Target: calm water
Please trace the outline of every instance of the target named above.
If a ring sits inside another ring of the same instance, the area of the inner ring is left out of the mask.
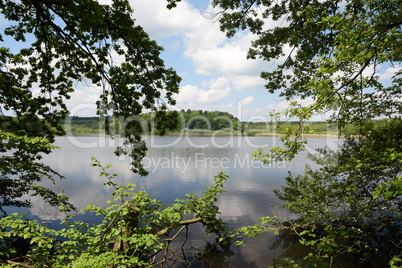
[[[95,156],[103,165],[112,164],[111,172],[120,174],[117,180],[119,186],[134,182],[139,189],[144,189],[155,198],[169,204],[176,198],[183,198],[186,193],[198,194],[203,191],[205,185],[212,185],[214,176],[220,171],[225,171],[230,177],[225,187],[226,192],[219,197],[218,204],[223,219],[233,228],[253,224],[261,217],[277,215],[288,218],[296,217],[283,209],[275,210],[269,205],[279,205],[280,201],[273,195],[273,189],[279,189],[289,171],[295,174],[303,172],[305,164],[310,164],[306,152],[299,155],[291,162],[278,162],[268,165],[264,165],[252,159],[252,151],[261,146],[267,147],[281,146],[277,138],[269,137],[183,137],[170,136],[164,137],[149,136],[145,137],[149,150],[143,164],[150,172],[148,177],[140,177],[129,170],[129,159],[124,157],[116,157],[113,152],[120,141],[98,136],[84,136],[82,137],[59,137],[55,144],[61,148],[50,155],[44,157],[44,161],[67,178],[54,184],[46,183],[49,188],[59,192],[63,188],[73,204],[78,208],[91,204],[106,207],[106,200],[111,198],[112,189],[103,185],[105,179],[99,177],[99,168],[90,167],[91,157]],[[257,238],[247,241],[245,247],[213,250],[199,261],[192,263],[192,267],[265,267],[272,263],[272,259],[286,257],[295,258],[302,257],[305,252],[291,239],[279,239],[271,234],[264,234]],[[204,236],[200,226],[194,225],[190,234],[191,240],[187,246],[191,250],[181,257],[191,260],[207,248],[209,242],[213,242],[213,238]],[[32,198],[34,206],[29,212],[31,216],[50,224],[64,219],[66,215],[46,205],[39,199]],[[338,139],[309,139],[308,151],[313,152],[315,148],[328,146],[335,149]],[[98,220],[94,215],[81,213],[76,217],[89,222],[94,222]]]

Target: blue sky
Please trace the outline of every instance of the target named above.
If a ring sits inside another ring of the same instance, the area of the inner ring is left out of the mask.
[[[181,91],[176,97],[177,101],[177,109],[218,110],[229,112],[243,121],[260,121],[267,120],[268,113],[272,111],[283,112],[288,106],[288,102],[274,94],[268,93],[264,86],[265,82],[260,77],[261,71],[273,70],[278,64],[284,61],[285,57],[281,58],[274,62],[264,62],[260,60],[246,60],[247,52],[255,36],[247,32],[238,33],[234,38],[228,39],[219,29],[219,23],[212,19],[208,18],[208,14],[218,13],[209,4],[210,0],[182,0],[175,9],[166,10],[166,0],[130,0],[134,10],[134,15],[138,22],[152,38],[165,48],[162,56],[168,66],[172,67],[182,76]],[[383,80],[389,80],[394,72],[401,67],[392,68],[384,65],[380,70]],[[303,105],[313,104],[313,100],[309,99],[302,100],[294,99]],[[267,20],[265,27],[274,27],[281,23]],[[325,115],[315,115],[312,120],[325,120]],[[373,68],[369,68],[363,73],[369,76],[373,73]],[[292,49],[288,48],[288,53]]]
[[[264,81],[260,77],[261,71],[268,71],[273,69],[285,59],[281,58],[274,62],[264,62],[260,60],[246,60],[247,51],[255,37],[247,32],[241,32],[229,40],[219,29],[219,23],[212,19],[208,18],[208,15],[218,12],[209,6],[209,0],[182,0],[175,9],[170,10],[166,8],[166,0],[129,0],[134,10],[134,16],[138,24],[142,26],[152,39],[156,41],[166,49],[161,55],[167,66],[174,68],[183,79],[180,88],[180,93],[176,95],[177,105],[171,109],[207,110],[211,111],[218,110],[229,112],[243,121],[262,121],[267,120],[268,113],[274,110],[280,112],[286,109],[288,102],[278,97],[278,94],[269,94],[264,87]],[[99,96],[101,89],[91,86],[78,84],[76,90],[68,104],[72,115],[87,116],[94,116],[96,113],[94,104]],[[385,66],[381,70],[384,79],[389,79],[396,70]],[[301,100],[295,99],[304,105],[313,103],[311,99]],[[276,26],[278,22],[266,21],[266,27]],[[313,120],[325,120],[325,116],[317,115]],[[98,0],[102,3],[108,4],[111,0]],[[4,19],[0,24],[4,23]]]
[[[247,51],[254,37],[246,32],[240,33],[233,38],[229,39],[219,29],[219,23],[207,17],[208,12],[216,12],[209,5],[209,1],[201,0],[182,1],[175,9],[170,10],[166,8],[166,0],[130,0],[137,23],[142,26],[152,39],[156,40],[165,50],[161,55],[167,66],[173,67],[182,78],[180,93],[175,96],[177,101],[176,109],[211,110],[209,111],[219,110],[229,112],[243,121],[249,120],[258,121],[263,121],[271,110],[282,110],[285,106],[282,100],[276,95],[270,95],[264,87],[264,82],[260,77],[260,71],[274,68],[278,63],[270,63],[259,60],[246,60]],[[95,101],[99,91],[95,88],[87,87],[78,89],[69,104],[74,114],[81,115],[90,115],[95,108],[87,103]],[[103,0],[104,4],[108,0]]]

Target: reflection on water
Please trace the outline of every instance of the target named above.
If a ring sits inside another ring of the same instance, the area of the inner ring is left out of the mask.
[[[44,162],[63,175],[64,179],[53,184],[44,182],[46,186],[59,193],[63,189],[77,209],[90,204],[106,207],[106,200],[111,199],[112,189],[103,185],[106,179],[99,177],[99,169],[89,166],[93,155],[104,165],[112,165],[110,173],[119,173],[117,184],[135,183],[139,189],[144,189],[153,197],[167,204],[178,198],[184,198],[186,193],[198,194],[205,190],[204,185],[212,185],[214,176],[220,171],[226,172],[230,177],[225,187],[226,192],[220,196],[217,203],[220,208],[221,216],[231,228],[254,224],[260,217],[278,215],[288,218],[295,217],[284,210],[274,210],[269,204],[279,205],[280,203],[273,193],[273,189],[280,188],[289,171],[296,174],[303,171],[305,164],[309,163],[306,153],[300,154],[291,162],[276,162],[269,165],[264,165],[252,159],[252,151],[261,146],[267,147],[280,146],[279,138],[267,137],[185,137],[169,136],[165,137],[149,136],[145,137],[149,149],[143,164],[150,173],[146,178],[131,173],[128,158],[114,156],[113,152],[119,143],[119,139],[113,140],[103,136],[85,136],[81,137],[58,137],[55,144],[61,148],[50,155],[44,156]],[[280,258],[287,246],[275,246],[275,237],[271,234],[265,234],[255,239],[246,242],[247,247],[223,249],[208,249],[211,243],[198,226],[190,235],[194,244],[188,244],[194,255],[185,256],[190,260],[207,249],[208,254],[200,261],[192,263],[194,267],[266,267],[273,258]],[[63,220],[66,215],[31,197],[34,206],[30,211],[31,215],[45,221]],[[310,151],[323,146],[335,147],[337,139],[310,139],[308,144]],[[99,220],[93,215],[81,212],[78,218],[89,222]],[[209,265],[212,260],[214,266]]]

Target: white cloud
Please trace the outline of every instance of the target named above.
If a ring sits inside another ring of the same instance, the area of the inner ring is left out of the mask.
[[[267,107],[270,113],[271,112],[273,111],[282,113],[286,111],[289,107],[290,101],[282,100],[278,101],[276,102],[278,103],[268,105]],[[330,111],[325,112],[327,113],[313,114],[313,115],[310,120],[315,121],[324,121],[328,119],[332,112]],[[312,98],[308,98],[304,99],[299,98],[292,101],[295,101],[302,106],[306,107],[314,103],[315,102]],[[289,120],[287,119],[293,120],[297,120],[297,118],[287,118],[281,117],[281,120]]]
[[[362,73],[363,77],[371,77],[376,74],[377,70],[377,67],[374,65],[370,65],[368,66],[364,69]],[[343,73],[342,75],[344,76]]]
[[[229,103],[221,109],[233,109],[236,113],[238,102],[245,96],[237,97],[232,89],[239,90],[264,90],[265,81],[260,78],[260,72],[272,70],[286,58],[284,57],[272,62],[266,62],[262,60],[247,60],[247,53],[252,41],[257,38],[247,31],[238,33],[234,38],[228,39],[219,27],[219,22],[207,18],[203,12],[192,5],[194,1],[184,0],[171,10],[166,9],[167,0],[149,0],[145,1],[135,0],[129,0],[134,10],[134,16],[138,24],[142,26],[152,39],[156,39],[159,43],[163,43],[167,49],[165,53],[173,51],[183,53],[178,60],[177,65],[181,64],[182,60],[181,56],[191,61],[193,69],[186,67],[180,93],[176,95],[177,107],[182,108],[200,109],[204,110],[218,109],[222,102]],[[214,79],[207,78],[201,85],[191,79],[194,77],[193,73],[207,75],[220,78]],[[246,112],[250,115],[259,113],[263,114],[267,113],[266,107],[258,107],[263,109]],[[243,105],[255,103],[251,96],[241,101]],[[220,11],[209,6],[205,12],[215,14]],[[265,28],[280,22],[267,21]],[[290,48],[285,47],[285,54],[290,53]],[[247,110],[252,108],[247,106]]]
[[[99,97],[102,91],[100,88],[93,86],[89,86],[87,87],[78,88],[71,94],[71,98],[66,103],[68,108],[72,116],[96,116],[96,101],[99,100]]]
[[[402,66],[392,66],[394,67],[389,67],[385,72],[380,75],[380,79],[383,80],[385,80],[392,79],[392,78],[397,72],[402,70]]]
[[[186,85],[180,88],[180,93],[176,95],[176,99],[178,104],[191,103],[213,103],[218,101],[228,96],[231,90],[228,82],[226,78],[222,77],[215,80],[210,80],[209,85],[210,89],[206,90],[200,89],[198,87],[191,85]]]
[[[195,26],[192,32],[186,34],[185,40],[186,48],[184,55],[192,60],[196,73],[206,75],[228,74],[239,75],[249,74],[258,75],[264,63],[260,60],[247,60],[247,53],[252,41],[255,38],[250,34],[239,34],[235,39],[226,39],[225,35],[219,29],[219,25],[212,23],[203,17],[203,22]]]
[[[261,76],[258,76],[238,75],[239,76],[235,76],[231,77],[231,81],[235,89],[240,90],[255,89],[259,89],[264,88],[265,82],[266,81],[259,77]]]
[[[191,29],[191,26],[201,15],[185,1],[181,2],[175,9],[169,11],[166,7],[168,1],[162,0],[149,0],[145,1],[135,0],[131,0],[130,3],[134,10],[134,16],[138,24],[142,26],[149,35],[154,39],[178,35]]]
[[[271,104],[267,106],[268,109],[272,111],[274,110],[278,112],[283,112],[288,108],[291,101],[281,100],[282,101],[279,101],[275,104]],[[307,106],[313,104],[314,102],[315,101],[311,98],[308,98],[304,99],[299,98],[297,99],[292,101],[297,101],[297,103],[303,106]]]
[[[187,1],[183,1],[175,8],[171,10],[166,9],[166,0],[150,0],[146,1],[132,0],[130,2],[134,10],[134,15],[138,24],[144,27],[145,31],[154,39],[164,38],[174,36],[182,36],[184,40],[185,51],[184,56],[192,60],[196,74],[216,75],[227,74],[259,74],[263,62],[259,60],[254,61],[246,59],[248,49],[251,43],[255,38],[251,33],[240,33],[235,38],[227,39],[224,33],[220,31],[219,23],[207,18],[204,13],[191,5]],[[210,7],[206,12],[213,14],[219,11]]]
[[[252,76],[258,76],[262,70],[268,71],[273,69],[280,63],[284,61],[286,56],[272,62],[266,62],[260,59],[253,60],[247,59],[247,54],[251,44],[257,37],[251,33],[246,31],[237,33],[234,38],[228,39],[224,33],[220,31],[219,23],[206,18],[200,13],[200,18],[191,26],[191,31],[184,34],[186,49],[184,55],[192,60],[196,73],[206,75],[220,75],[224,74],[229,76],[233,75]],[[280,23],[268,20],[267,19],[265,27],[271,27]],[[209,7],[207,11],[212,14],[216,14],[220,10]],[[284,49],[285,54],[289,53],[291,50],[287,45]]]
[[[258,108],[251,106],[246,106],[243,102],[251,104],[254,100],[254,97],[251,101],[251,99],[252,98],[248,97],[235,104],[231,103],[223,105],[220,105],[220,106],[216,108],[221,111],[224,111],[230,113],[241,121],[258,122],[263,121],[267,121],[268,110],[263,110],[265,109]]]
[[[254,102],[254,98],[253,96],[249,96],[247,97],[241,101],[241,105],[249,105],[253,103]]]
[[[245,90],[262,88],[264,84],[264,80],[259,77],[261,70],[268,71],[276,67],[284,59],[280,59],[273,62],[266,62],[260,59],[254,60],[247,60],[247,54],[252,41],[256,39],[254,35],[248,32],[240,32],[234,38],[228,39],[225,34],[220,30],[218,22],[208,18],[205,14],[216,14],[219,10],[209,6],[205,12],[193,7],[188,1],[184,0],[171,10],[166,9],[166,0],[147,0],[149,1],[129,0],[134,10],[134,15],[137,21],[153,39],[165,38],[175,36],[179,36],[183,38],[180,42],[176,40],[166,47],[175,50],[180,47],[184,49],[183,57],[191,60],[196,74],[219,76],[225,75],[230,81],[234,89],[239,90]],[[279,22],[267,21],[266,24],[271,26]],[[287,48],[284,53],[288,52]]]
[[[289,106],[289,101],[283,100],[279,101],[276,102],[278,103],[271,104],[266,107],[271,111],[284,112]]]
[[[221,77],[215,79],[212,79],[208,81],[203,81],[202,83],[202,87],[218,88],[222,88],[229,87],[229,79],[225,76]]]
[[[223,105],[222,104],[219,108],[220,110],[225,111],[232,112],[235,106],[231,103]]]

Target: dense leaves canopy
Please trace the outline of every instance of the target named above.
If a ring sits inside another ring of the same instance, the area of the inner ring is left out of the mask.
[[[402,2],[393,0],[382,1],[372,0],[323,1],[299,0],[268,1],[242,0],[235,1],[213,0],[212,5],[222,10],[217,15],[222,29],[230,37],[243,30],[249,31],[256,36],[247,55],[251,59],[259,58],[277,63],[273,70],[262,70],[261,77],[267,81],[265,86],[270,93],[279,92],[279,95],[292,102],[285,112],[286,117],[299,118],[302,123],[312,117],[314,113],[330,113],[330,120],[338,124],[341,130],[347,123],[365,121],[378,117],[401,115],[402,109],[402,70],[400,66],[402,61]],[[287,150],[273,150],[265,158],[279,157],[292,158],[295,152],[302,149],[303,142],[291,142],[286,139],[293,135],[299,137],[309,129],[301,124],[299,128],[290,129],[284,139]],[[302,106],[296,101],[308,98],[312,100],[312,105]],[[170,1],[170,6],[174,6],[176,1]]]
[[[162,48],[156,44],[132,18],[132,11],[128,1],[122,0],[114,0],[111,5],[103,5],[93,0],[78,1],[72,0],[31,0],[15,1],[5,0],[0,2],[0,13],[8,21],[0,33],[0,40],[4,43],[0,50],[0,129],[14,135],[2,135],[0,150],[4,155],[0,159],[1,185],[9,185],[10,180],[28,183],[27,188],[19,189],[14,197],[27,192],[32,182],[40,180],[43,175],[52,176],[50,168],[39,163],[40,157],[39,153],[49,153],[52,147],[30,138],[42,137],[53,143],[55,135],[64,134],[59,122],[68,115],[66,103],[78,86],[92,85],[99,88],[101,92],[97,106],[99,116],[111,116],[125,125],[124,137],[128,140],[123,148],[119,148],[119,152],[130,153],[133,158],[133,171],[146,174],[139,161],[145,155],[146,147],[141,141],[141,126],[131,117],[141,113],[145,108],[156,112],[157,126],[163,129],[175,122],[167,119],[164,113],[168,104],[175,104],[171,94],[178,92],[180,78],[172,69],[164,67],[164,62],[159,56]]]
[[[315,101],[304,114],[295,113],[303,118],[308,117],[312,111],[320,112],[327,108],[335,109],[339,119],[346,121],[366,119],[381,115],[387,115],[401,111],[401,69],[394,68],[391,85],[383,85],[379,76],[380,69],[399,65],[402,60],[402,36],[401,29],[402,25],[401,2],[392,0],[384,1],[365,0],[353,1],[297,1],[293,0],[275,1],[224,1],[216,0],[212,2],[223,9],[220,19],[221,27],[231,37],[239,30],[248,29],[257,36],[249,52],[249,58],[261,58],[268,61],[276,60],[283,56],[287,58],[273,71],[263,71],[261,76],[267,80],[266,88],[272,93],[280,89],[280,95],[290,99],[312,97]],[[360,109],[358,108],[370,104],[370,109]]]
[[[347,252],[358,253],[363,262],[370,252],[383,261],[388,262],[393,255],[397,256],[401,254],[400,242],[401,238],[402,180],[401,174],[402,166],[402,120],[393,118],[387,125],[372,129],[367,135],[356,138],[350,137],[345,140],[339,150],[335,152],[326,148],[321,150],[321,156],[314,159],[322,166],[318,170],[307,167],[303,175],[295,175],[287,177],[287,184],[280,189],[273,192],[284,202],[284,206],[291,211],[300,215],[300,220],[292,225],[292,230],[306,229],[300,237],[302,244],[312,246],[315,252],[325,257],[335,257]]]

